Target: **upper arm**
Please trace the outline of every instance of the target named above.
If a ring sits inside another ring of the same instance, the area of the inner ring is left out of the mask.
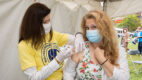
[[[119,58],[118,62],[120,65],[120,67],[125,67],[123,66],[128,67],[127,55],[125,49],[122,47],[120,47],[119,50]]]
[[[23,71],[28,68],[36,66],[35,58],[34,57],[34,53],[32,49],[23,42],[22,42],[18,44],[18,48],[19,60],[21,67]]]
[[[58,44],[60,47],[66,44],[67,44],[68,40],[68,34],[56,32],[54,32],[55,36],[56,39]]]
[[[82,55],[81,56],[82,52],[80,52],[73,54],[71,57],[72,61],[76,63],[77,65],[80,61],[80,59]]]
[[[114,79],[121,80],[128,80],[129,78],[129,70],[127,58],[125,49],[121,47],[119,49],[119,56],[118,63],[120,67],[114,67],[113,76]]]

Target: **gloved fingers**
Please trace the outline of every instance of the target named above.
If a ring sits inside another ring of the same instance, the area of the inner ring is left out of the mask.
[[[79,51],[80,44],[78,43],[76,43],[75,46],[76,46],[75,49],[76,52],[80,52]]]
[[[71,50],[73,47],[69,45],[68,45],[64,48],[67,50]]]
[[[60,51],[63,53],[67,53],[71,52],[73,47],[72,46],[66,45],[66,47],[65,45],[63,49],[62,47]]]
[[[85,44],[86,43],[82,42],[82,51],[85,47]]]
[[[79,44],[81,45],[80,48],[79,52],[80,51],[84,50],[83,49],[83,43]]]
[[[75,47],[75,52],[78,52],[78,47]]]
[[[80,52],[82,48],[82,43],[79,44],[79,48],[78,52]]]
[[[77,42],[75,45],[75,51],[78,52],[79,44]]]
[[[69,46],[67,52],[70,52],[68,53],[72,52],[72,48],[74,47]]]
[[[76,44],[76,49],[75,47],[76,52],[79,52],[85,49],[85,43],[84,42],[80,42],[77,46]]]
[[[84,50],[85,49],[85,45],[83,41],[81,44],[80,42],[80,45],[79,52]]]
[[[60,50],[63,51],[67,50],[68,46],[69,45],[64,45],[66,46],[60,47]]]
[[[85,43],[83,41],[82,46],[81,52],[82,51],[85,49]]]

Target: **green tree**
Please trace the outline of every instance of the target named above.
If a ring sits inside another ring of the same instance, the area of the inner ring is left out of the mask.
[[[141,26],[141,23],[139,17],[138,19],[138,15],[134,14],[133,14],[126,16],[123,20],[123,22],[116,25],[117,27],[121,27],[122,28],[127,27],[129,31],[135,31],[135,29],[139,26]]]

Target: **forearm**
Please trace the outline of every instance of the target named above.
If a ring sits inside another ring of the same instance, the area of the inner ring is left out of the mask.
[[[129,69],[127,60],[126,53],[124,48],[120,47],[119,53],[119,57],[117,63],[118,61],[119,67],[114,66],[113,74],[112,79],[113,80],[129,80],[129,75],[130,77],[129,73]]]
[[[112,77],[113,75],[114,65],[112,65],[109,61],[109,59],[108,59],[103,56],[98,58],[100,64],[104,70],[105,73],[108,77]]]
[[[113,65],[108,61],[106,62],[102,65],[102,67],[104,70],[104,71],[109,78],[113,76],[114,66],[115,65]]]
[[[55,71],[59,68],[59,64],[54,60],[52,60],[49,64],[45,66],[39,71],[35,68],[31,69],[33,68],[29,68],[23,72],[28,76],[28,80],[45,80],[47,78]]]

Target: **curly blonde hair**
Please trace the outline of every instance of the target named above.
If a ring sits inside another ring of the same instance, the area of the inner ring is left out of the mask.
[[[114,29],[112,21],[103,11],[90,11],[89,13],[84,16],[81,23],[81,27],[83,32],[83,37],[85,41],[89,41],[88,40],[86,36],[86,28],[85,30],[86,20],[89,19],[94,19],[96,24],[96,26],[102,38],[101,42],[102,42],[101,46],[100,47],[102,50],[103,48],[105,52],[104,55],[105,57],[109,58],[110,62],[114,65],[118,65],[116,62],[119,56],[118,51],[118,42],[115,29]]]

